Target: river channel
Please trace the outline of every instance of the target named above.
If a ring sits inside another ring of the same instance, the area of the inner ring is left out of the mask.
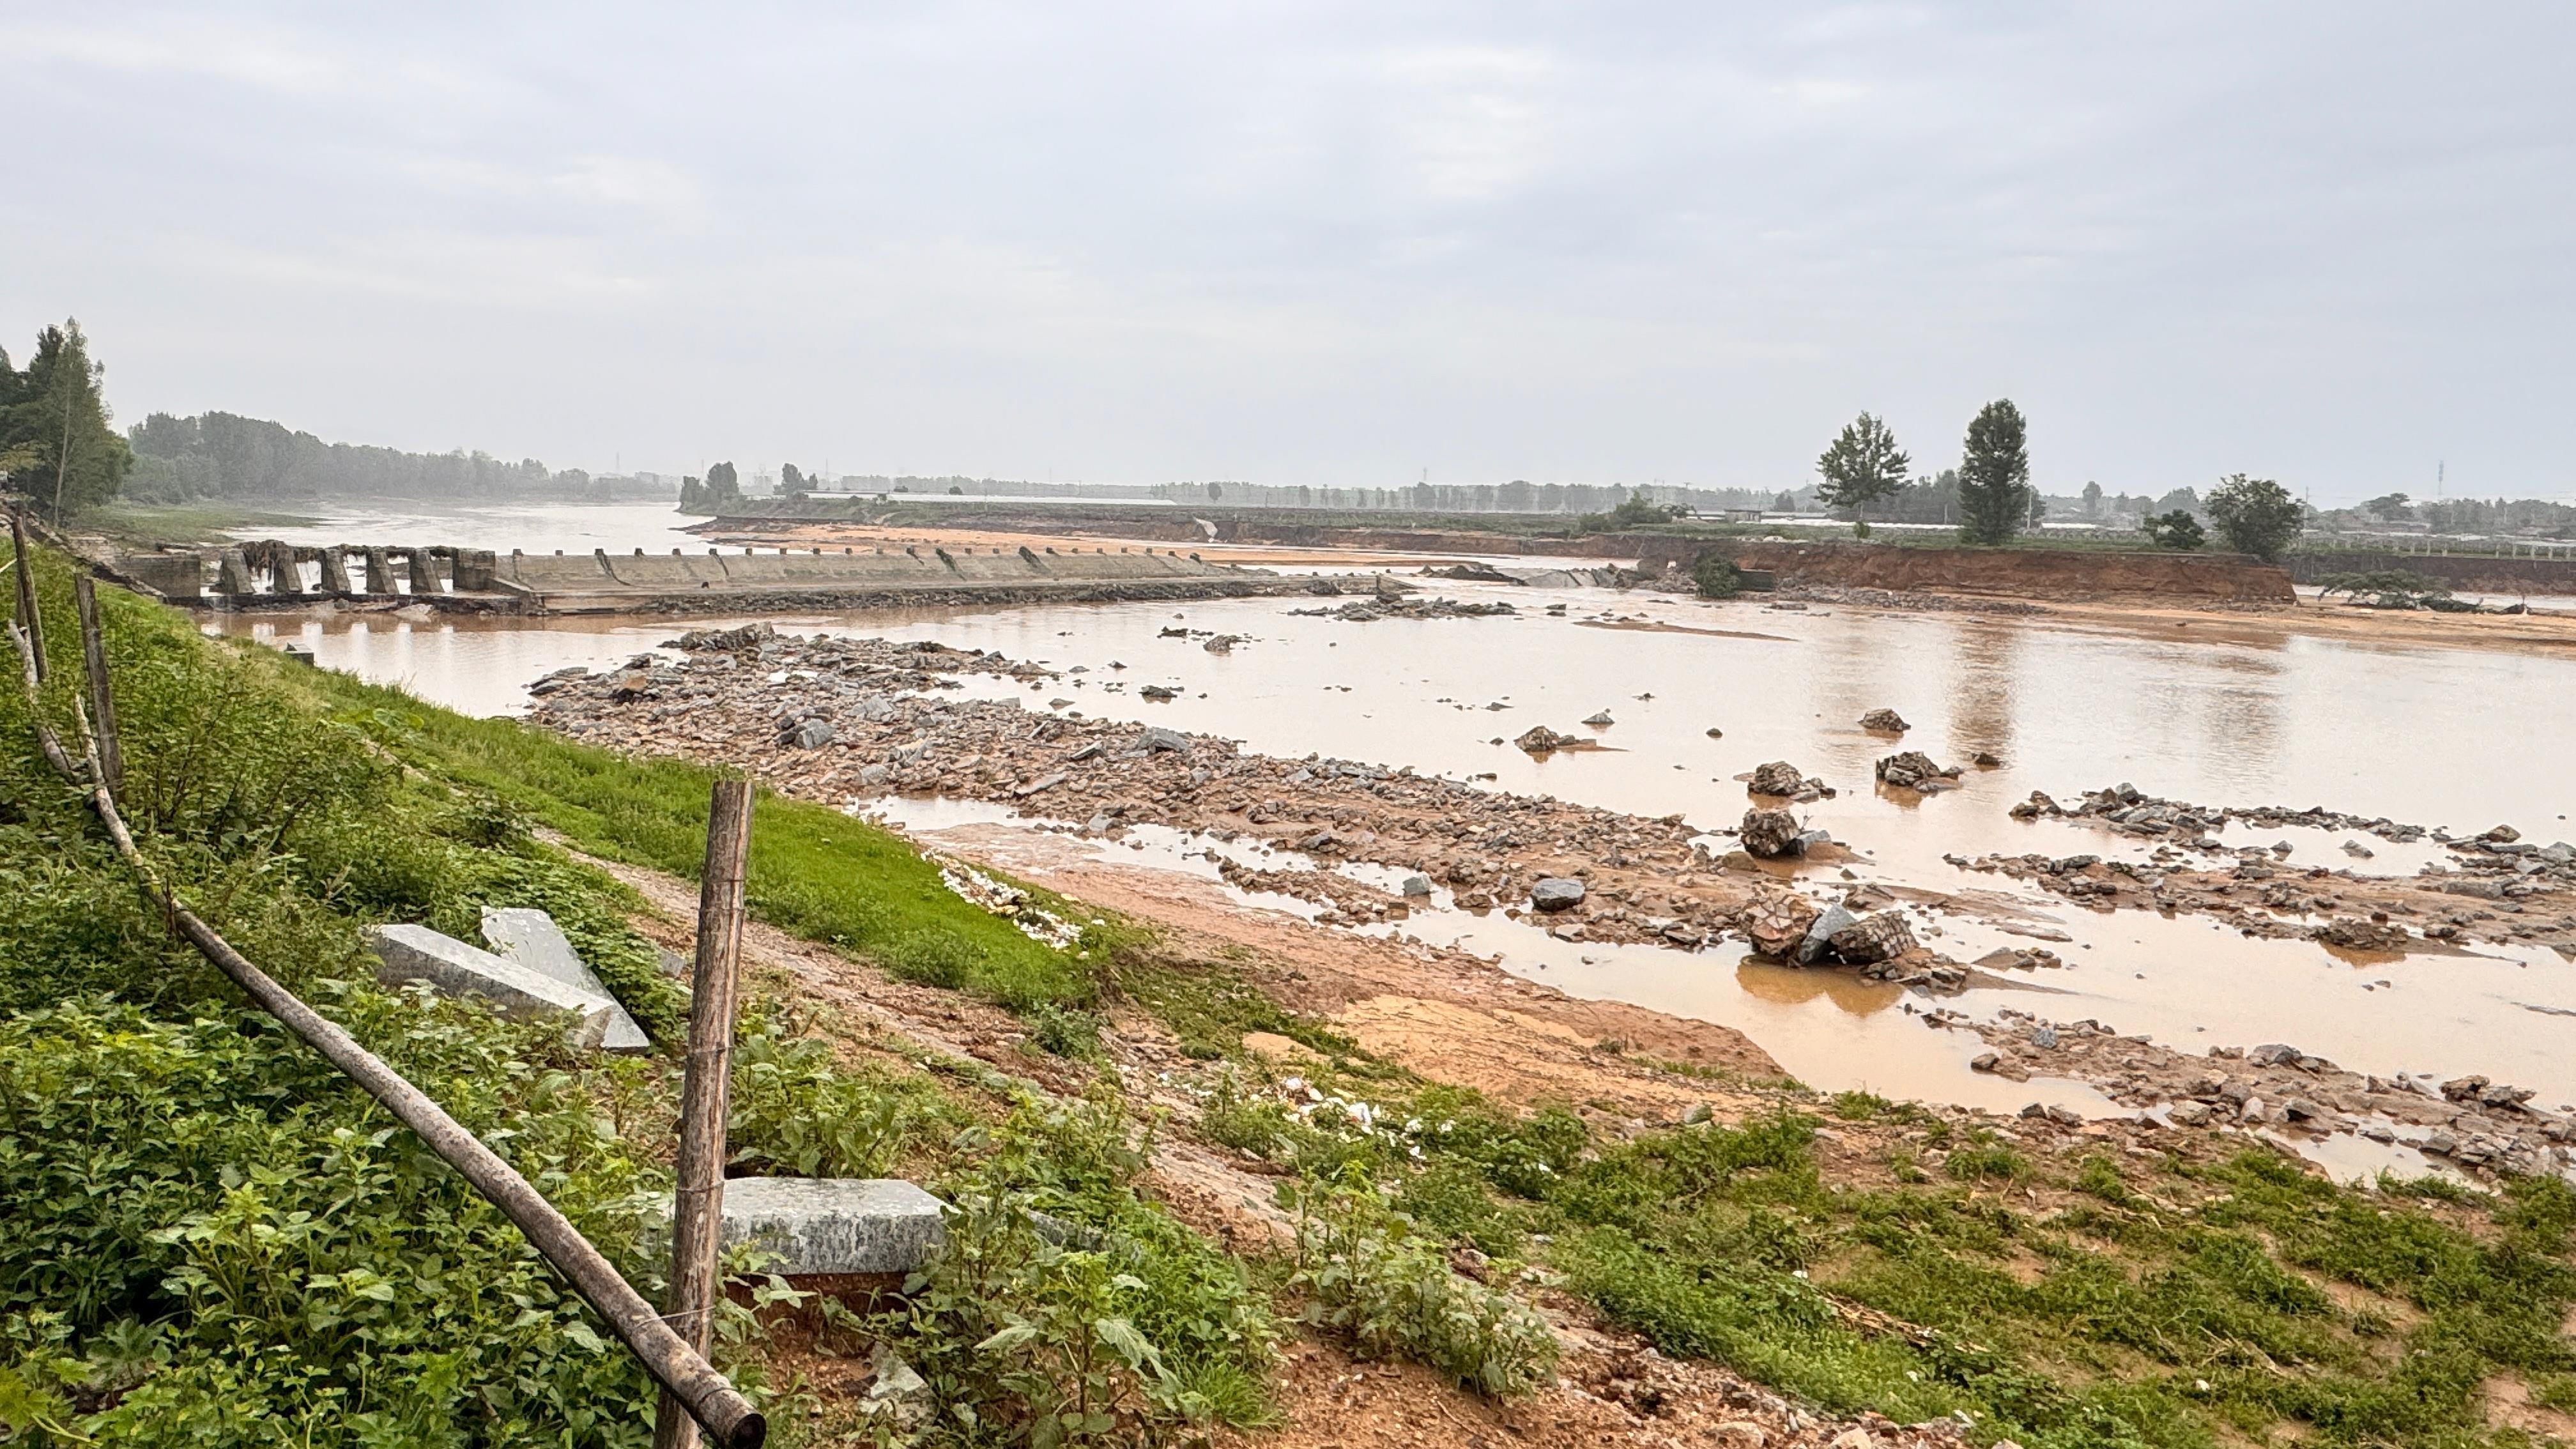
[[[2249,939],[2203,918],[2096,912],[1945,860],[1994,852],[2140,854],[2084,823],[2010,820],[2006,808],[2036,788],[2061,797],[2125,780],[2154,795],[2211,804],[2315,806],[2468,832],[2508,822],[2536,841],[2576,837],[2576,758],[2565,723],[2576,658],[2288,636],[2213,614],[2120,627],[2024,617],[1698,600],[1646,593],[1438,582],[1438,594],[1515,605],[1512,617],[1354,623],[1291,614],[1308,601],[1271,598],[1174,604],[1056,605],[979,611],[772,616],[782,630],[925,638],[1044,662],[1072,673],[1034,693],[997,677],[971,677],[969,690],[1224,736],[1274,756],[1320,754],[1466,778],[1491,774],[1491,787],[1727,827],[1744,813],[1743,771],[1786,758],[1841,792],[1802,811],[1857,853],[1856,879],[1949,892],[1994,891],[2042,918],[2067,966],[1947,1002],[1977,1017],[2012,1008],[2057,1020],[2088,1018],[2185,1050],[2286,1041],[2362,1072],[2480,1073],[2538,1088],[2545,1103],[2576,1100],[2576,966],[2544,947],[2357,957],[2305,941]],[[1839,972],[1782,970],[1720,948],[1701,952],[1560,942],[1501,916],[1434,908],[1393,929],[1498,958],[1505,968],[1580,995],[1618,998],[1739,1028],[1808,1084],[2009,1109],[2035,1098],[2110,1111],[2091,1089],[2072,1082],[2009,1083],[1968,1072],[1965,1034],[1923,1031],[1916,997]],[[708,620],[436,618],[346,614],[287,619],[230,616],[214,627],[312,648],[321,661],[475,714],[518,713],[534,678],[565,665],[609,666]],[[1871,762],[1892,747],[1855,726],[1862,712],[1884,705],[1914,723],[1905,745],[1954,764],[1986,751],[2005,762],[1935,797],[1873,788]],[[926,837],[1020,822],[993,806],[883,798],[849,802]],[[2231,835],[2231,843],[2290,842],[2292,865],[2354,866],[2337,832],[2269,830]],[[1950,914],[1927,944],[1961,961],[2028,937]],[[1212,875],[1205,839],[1136,839],[1119,859]],[[1506,743],[1534,723],[1595,735],[1605,748],[1534,759]],[[2369,838],[2368,873],[2409,874],[2441,853]],[[1172,626],[1244,635],[1228,655],[1161,633]],[[1181,690],[1170,702],[1144,701],[1133,686],[1161,682]],[[602,528],[598,546],[668,545]],[[1091,687],[1116,661],[1129,690]],[[543,528],[523,528],[529,548],[559,546]],[[659,531],[672,516],[656,508],[635,517]]]

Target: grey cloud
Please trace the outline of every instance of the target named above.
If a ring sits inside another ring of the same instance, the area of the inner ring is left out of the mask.
[[[41,26],[0,20],[0,83],[57,138],[1,195],[0,336],[76,311],[97,337],[121,409],[232,407],[355,440],[681,467],[712,451],[863,466],[1123,479],[1226,476],[1325,484],[1532,479],[1794,483],[1833,428],[1863,406],[1889,416],[1921,462],[1946,456],[1975,405],[2009,393],[2031,414],[2042,481],[2155,491],[2242,467],[2340,500],[2428,482],[2436,459],[2478,493],[2576,490],[2552,426],[2570,385],[2571,100],[2556,67],[2576,24],[2559,6],[2189,5],[1051,6],[448,8],[194,12],[92,7]]]

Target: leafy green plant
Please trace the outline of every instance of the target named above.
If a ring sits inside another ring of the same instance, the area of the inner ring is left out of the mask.
[[[1534,1311],[1504,1292],[1455,1275],[1439,1246],[1415,1234],[1411,1220],[1387,1205],[1365,1175],[1349,1174],[1339,1181],[1306,1183],[1292,1189],[1292,1204],[1298,1212],[1298,1250],[1290,1289],[1307,1297],[1307,1321],[1346,1338],[1363,1357],[1398,1357],[1422,1362],[1481,1394],[1496,1398],[1521,1394],[1544,1380],[1561,1352],[1553,1334]]]

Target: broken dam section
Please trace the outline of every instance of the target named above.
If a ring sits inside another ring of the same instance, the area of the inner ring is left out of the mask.
[[[1141,547],[975,549],[963,547],[760,549],[615,553],[534,554],[458,548],[302,546],[267,540],[226,548],[213,557],[187,552],[130,555],[114,568],[176,602],[229,611],[301,607],[326,601],[421,604],[445,611],[531,615],[747,612],[768,609],[1198,599],[1341,591],[1332,580],[1210,563],[1179,550]]]

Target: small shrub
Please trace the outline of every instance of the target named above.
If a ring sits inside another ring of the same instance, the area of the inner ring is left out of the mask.
[[[1410,1218],[1388,1207],[1365,1177],[1354,1173],[1338,1183],[1311,1183],[1294,1192],[1299,1218],[1297,1265],[1289,1287],[1306,1296],[1308,1320],[1345,1338],[1363,1358],[1406,1358],[1434,1368],[1476,1393],[1499,1398],[1525,1393],[1546,1379],[1561,1349],[1540,1315],[1504,1292],[1453,1274],[1440,1247],[1416,1235]]]
[[[1700,596],[1708,598],[1723,599],[1736,597],[1742,588],[1741,571],[1732,559],[1714,549],[1701,554],[1693,563],[1692,576]]]
[[[2036,1169],[2027,1157],[1996,1139],[1991,1132],[1980,1129],[1969,1143],[1954,1147],[1944,1165],[1946,1173],[1955,1180],[1979,1184],[1995,1182],[2015,1185],[2030,1181]]]
[[[1093,1058],[1101,1054],[1102,1049],[1097,1020],[1090,1013],[1049,1001],[1041,1001],[1026,1013],[1025,1019],[1029,1029],[1029,1040],[1047,1052],[1060,1057]]]

